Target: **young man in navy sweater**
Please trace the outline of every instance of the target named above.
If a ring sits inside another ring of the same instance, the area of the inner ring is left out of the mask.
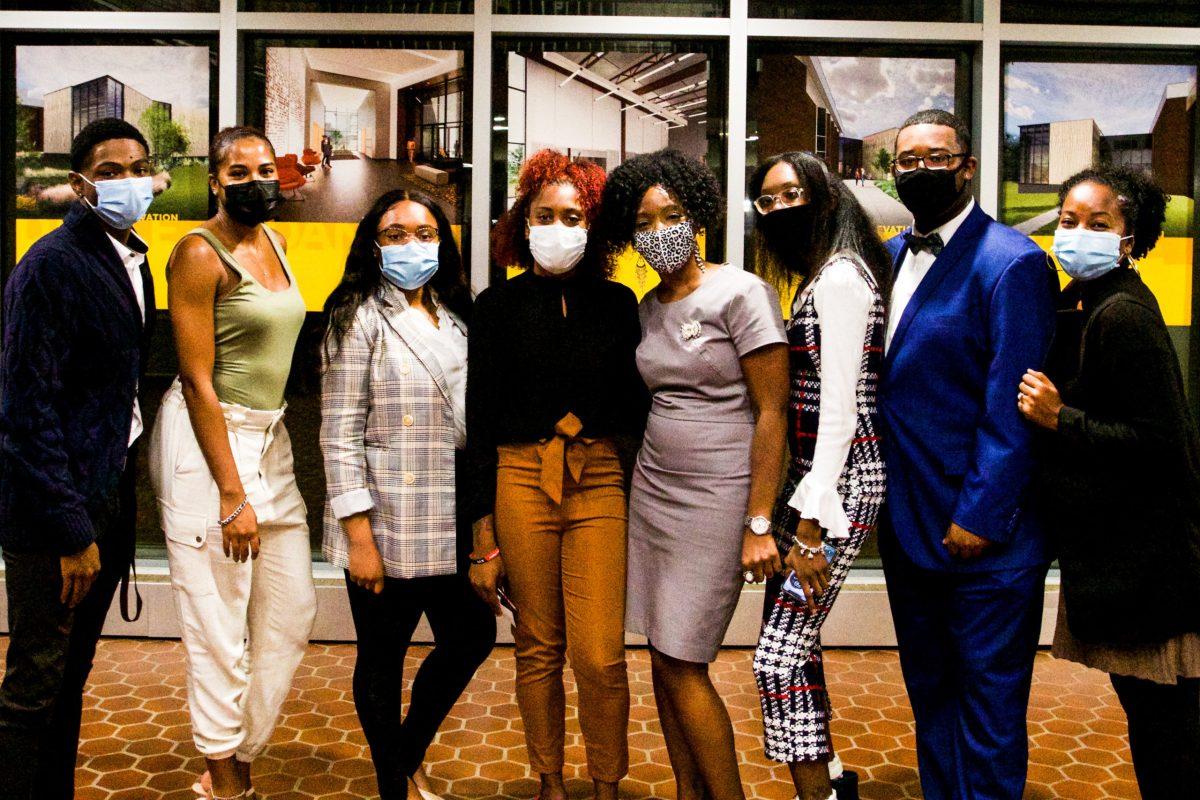
[[[3,344],[0,357],[0,545],[4,556],[10,637],[0,707],[0,798],[48,800],[72,799],[83,691],[103,624],[116,589],[133,561],[135,519],[133,476],[137,441],[143,429],[136,391],[144,366],[154,296],[144,243],[131,229],[152,201],[152,169],[145,137],[127,121],[109,118],[89,123],[72,141],[70,183],[77,196],[60,227],[38,240],[18,263],[3,292]]]

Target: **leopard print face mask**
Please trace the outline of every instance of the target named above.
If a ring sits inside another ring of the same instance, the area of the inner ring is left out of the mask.
[[[633,246],[651,268],[661,275],[666,275],[674,273],[685,267],[697,252],[694,226],[691,220],[686,220],[676,225],[655,231],[639,231],[634,233]]]

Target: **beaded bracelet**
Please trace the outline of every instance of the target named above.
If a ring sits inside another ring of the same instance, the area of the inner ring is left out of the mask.
[[[223,528],[233,522],[242,512],[246,506],[248,501],[248,496],[244,496],[244,497],[240,504],[235,508],[231,514],[219,521],[219,525]]]
[[[822,546],[811,547],[803,542],[797,537],[793,535],[792,539],[793,543],[803,556],[810,560],[817,555],[823,555],[824,553]]]

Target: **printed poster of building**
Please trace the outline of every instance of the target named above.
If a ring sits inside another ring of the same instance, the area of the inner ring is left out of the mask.
[[[543,149],[555,149],[573,158],[588,159],[610,172],[631,157],[670,147],[698,160],[705,160],[708,148],[710,60],[704,52],[639,52],[635,50],[598,51],[509,53],[507,57],[508,107],[494,119],[493,131],[503,132],[507,142],[507,208],[515,202],[518,172],[524,159]],[[658,284],[658,276],[631,247],[616,260],[613,279],[630,287],[639,299]],[[706,235],[700,235],[701,248],[705,248]]]
[[[747,153],[749,167],[775,154],[793,150],[810,151],[844,179],[877,226],[882,239],[895,234],[911,222],[911,215],[897,199],[891,168],[896,137],[903,120],[919,109],[938,108],[954,112],[955,68],[954,59],[889,57],[813,56],[767,52],[752,61],[748,109],[749,141]]]
[[[17,111],[17,215],[21,218],[61,218],[74,196],[67,183],[71,141],[89,122],[106,117],[122,118],[137,127],[148,140],[155,169],[155,198],[147,219],[202,220],[207,217],[207,157],[209,137],[209,48],[203,47],[18,46],[16,50]]]
[[[1029,235],[1049,251],[1058,216],[1058,192],[1062,183],[1077,172],[1101,164],[1123,165],[1152,177],[1170,196],[1163,238],[1139,265],[1140,274],[1154,292],[1180,352],[1186,352],[1186,338],[1191,319],[1193,260],[1193,142],[1196,106],[1196,71],[1194,65],[1014,62],[1006,64],[1001,220]]]
[[[16,46],[16,139],[15,188],[17,259],[39,238],[57,226],[76,198],[68,183],[71,141],[91,121],[112,116],[127,121],[139,129],[149,144],[153,168],[154,199],[145,218],[134,229],[150,245],[148,260],[155,275],[157,307],[166,308],[165,264],[174,245],[195,224],[208,218],[209,199],[207,154],[210,136],[210,48],[206,46]]]

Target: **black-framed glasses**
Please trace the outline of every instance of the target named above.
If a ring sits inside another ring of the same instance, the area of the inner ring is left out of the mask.
[[[805,190],[801,187],[790,187],[777,194],[764,194],[753,201],[753,205],[760,214],[766,215],[778,207],[790,207],[800,204],[805,196]]]
[[[399,226],[390,226],[377,233],[377,241],[385,245],[402,245],[414,240],[423,243],[433,243],[439,241],[439,236],[436,228],[425,226],[419,228],[414,232]]]
[[[896,172],[910,172],[921,166],[933,170],[949,169],[954,160],[969,155],[965,152],[955,153],[936,152],[925,156],[907,155],[901,156],[895,159],[894,164]]]

